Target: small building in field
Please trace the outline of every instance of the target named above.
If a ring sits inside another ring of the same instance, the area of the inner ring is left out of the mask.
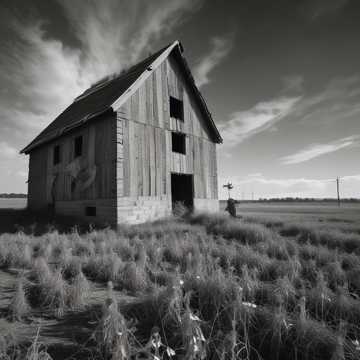
[[[195,83],[184,57],[181,44],[176,41],[124,72],[95,84],[81,95],[28,145],[21,152],[29,155],[28,206],[31,210],[51,209],[57,214],[79,217],[95,223],[100,222],[115,225],[123,222],[138,223],[170,215],[175,202],[183,202],[186,206],[195,210],[218,211],[218,195],[216,145],[222,140],[209,111]]]

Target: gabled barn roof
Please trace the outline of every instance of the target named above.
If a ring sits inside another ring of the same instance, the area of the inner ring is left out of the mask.
[[[208,121],[209,128],[214,138],[214,142],[221,143],[222,139],[218,131],[204,100],[195,84],[194,80],[185,59],[182,54],[183,50],[180,42],[176,41],[155,53],[127,70],[112,78],[99,82],[91,87],[75,99],[73,103],[67,108],[28,145],[20,152],[27,154],[35,148],[45,143],[53,140],[93,118],[104,113],[110,109],[118,109],[142,84],[161,63],[171,54],[173,54],[181,69],[199,107],[204,116]]]

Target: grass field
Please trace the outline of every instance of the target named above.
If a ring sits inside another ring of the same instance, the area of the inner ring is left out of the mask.
[[[214,215],[198,214],[185,219],[169,219],[134,227],[124,227],[116,232],[109,229],[95,230],[79,233],[76,228],[69,232],[62,233],[53,228],[39,236],[35,236],[36,226],[24,226],[21,232],[0,234],[0,359],[80,359],[327,359],[360,359],[360,221],[358,207],[337,208],[329,206],[297,205],[242,205],[238,208],[240,219],[231,219],[223,214]]]
[[[0,198],[0,209],[22,209],[26,207],[27,203],[27,199],[25,198]]]
[[[316,221],[336,219],[340,221],[342,220],[346,222],[350,221],[355,222],[360,222],[360,203],[342,203],[339,208],[336,202],[319,202],[277,203],[273,202],[263,203],[240,202],[237,206],[238,215],[252,216],[264,218],[265,217],[280,218],[287,221],[291,220],[298,221],[314,219]],[[221,210],[225,209],[226,205],[226,201],[221,201],[220,206]]]

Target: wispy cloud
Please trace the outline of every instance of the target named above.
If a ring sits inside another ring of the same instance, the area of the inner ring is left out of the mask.
[[[326,154],[332,153],[345,148],[351,147],[359,142],[360,136],[349,136],[329,143],[321,144],[314,144],[307,147],[291,155],[285,156],[280,159],[281,162],[286,165],[302,163]]]
[[[201,87],[211,82],[210,75],[211,71],[221,63],[227,56],[230,52],[233,46],[233,41],[234,35],[233,34],[223,37],[215,37],[211,39],[211,48],[209,52],[204,56],[194,68],[194,75],[197,86]]]
[[[323,89],[315,93],[305,96],[298,105],[294,114],[294,118],[303,122],[314,121],[320,125],[324,123],[329,124],[352,117],[360,114],[360,77],[355,74],[354,75],[345,77],[337,77],[330,80]]]
[[[93,83],[108,74],[120,71],[157,48],[156,41],[180,24],[201,7],[203,0],[156,0],[152,1],[136,0],[129,2],[113,0],[99,1],[78,1],[57,1],[63,8],[67,19],[78,44],[77,48],[68,46],[62,39],[56,38],[46,30],[50,28],[40,19],[32,18],[31,22],[11,14],[5,18],[3,13],[0,23],[0,31],[10,34],[1,38],[0,67],[0,119],[1,125],[0,142],[10,141],[11,145],[19,149],[28,143],[37,133],[54,119],[78,95]],[[4,178],[0,185],[4,183]]]
[[[285,76],[282,78],[283,86],[282,92],[284,93],[293,92],[302,92],[303,90],[304,79],[302,75],[296,74],[292,74],[294,75],[289,75]]]
[[[0,142],[0,156],[3,158],[11,158],[17,155],[17,153],[18,153],[16,149],[5,142]]]
[[[301,123],[305,126],[311,120],[311,126],[330,126],[340,120],[353,119],[353,117],[360,114],[360,78],[356,75],[345,77],[340,77],[332,79],[322,90],[315,93],[306,95],[304,87],[304,79],[301,75],[295,74],[282,78],[283,86],[277,97],[269,100],[257,103],[251,108],[247,110],[235,112],[230,115],[230,119],[219,127],[224,139],[224,147],[231,147],[241,143],[246,139],[265,130],[276,130],[275,124],[286,117],[291,121]],[[326,152],[334,147],[345,145],[337,142],[333,144],[317,145],[317,149],[305,149],[308,150],[314,150],[314,154],[322,151]],[[312,151],[307,154],[312,154]]]
[[[219,128],[224,139],[224,146],[231,147],[239,144],[250,137],[269,128],[288,115],[294,108],[296,104],[300,99],[300,97],[281,97],[271,100],[257,103],[255,106],[248,110],[236,112],[230,116],[230,120],[224,124]]]
[[[120,2],[115,0],[78,2],[64,0],[58,2],[64,7],[66,15],[81,46],[77,49],[71,48],[59,39],[54,39],[46,32],[41,19],[28,24],[24,23],[19,19],[8,19],[8,30],[13,34],[0,55],[0,81],[9,89],[8,93],[2,92],[0,98],[1,119],[4,128],[15,129],[29,127],[32,135],[50,121],[80,93],[98,79],[111,73],[118,72],[152,49],[154,41],[184,20],[185,16],[201,6],[201,1],[160,0],[149,2],[138,0],[130,2]]]
[[[80,54],[76,51],[65,47],[60,41],[46,38],[46,35],[42,29],[41,21],[30,25],[25,25],[14,22],[12,25],[14,44],[8,51],[0,53],[0,80],[6,85],[10,92],[0,97],[0,102],[2,130],[10,132],[14,129],[23,131],[24,128],[32,134],[46,124],[90,82],[91,76],[81,74]]]
[[[315,20],[320,17],[330,15],[338,11],[346,5],[350,1],[346,0],[306,0],[300,3],[300,8],[306,17],[307,17],[311,20]]]
[[[87,71],[95,72],[100,77],[119,70],[123,67],[137,60],[141,54],[153,50],[153,42],[163,36],[186,19],[187,15],[197,11],[202,4],[203,0],[157,0],[153,1],[137,0],[129,2],[114,0],[99,1],[91,0],[84,2],[75,2],[71,0],[58,1],[64,8],[77,37],[83,45],[88,65]]]

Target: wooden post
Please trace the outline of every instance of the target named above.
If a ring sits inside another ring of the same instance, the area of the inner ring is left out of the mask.
[[[337,195],[338,207],[340,207],[340,199],[339,184],[339,178],[338,176],[336,180],[337,186]]]

